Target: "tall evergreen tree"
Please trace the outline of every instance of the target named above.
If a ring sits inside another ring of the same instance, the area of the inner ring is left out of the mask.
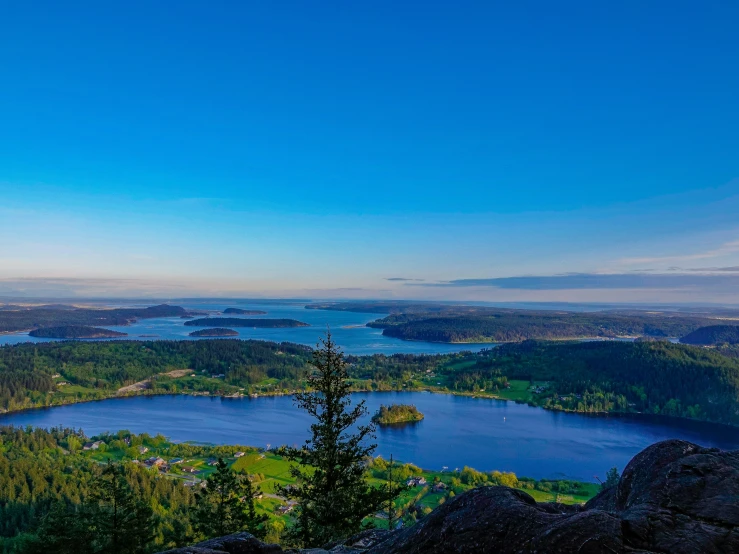
[[[237,474],[231,471],[223,459],[219,457],[216,467],[216,471],[207,479],[205,488],[196,495],[196,507],[193,513],[194,525],[197,531],[205,538],[212,538],[242,531],[247,531],[262,539],[266,533],[265,524],[269,517],[264,514],[258,515],[255,510],[254,499],[259,493],[258,488],[253,486],[248,476]]]
[[[19,553],[24,554],[46,554],[52,552],[56,554],[95,554],[95,532],[92,515],[89,509],[83,506],[76,509],[60,502],[55,504],[42,520],[39,527],[34,535],[27,536],[19,546]]]
[[[97,505],[94,516],[96,536],[100,548],[96,551],[114,554],[139,554],[146,551],[148,546],[154,539],[155,518],[151,507],[135,496],[125,477],[125,469],[120,465],[109,462],[93,485],[92,499]]]
[[[298,406],[308,412],[316,421],[311,426],[311,436],[301,448],[285,447],[280,451],[287,459],[299,463],[291,468],[291,475],[297,479],[297,485],[280,489],[284,495],[297,500],[297,522],[287,535],[294,543],[309,547],[318,546],[335,539],[342,538],[361,530],[363,519],[379,510],[390,496],[388,486],[371,487],[365,479],[365,460],[371,457],[376,448],[376,444],[367,444],[367,440],[374,438],[374,424],[357,425],[358,420],[368,413],[363,401],[356,404],[351,402],[346,363],[342,352],[333,341],[329,331],[314,351],[312,364],[315,370],[309,377],[309,392],[296,393],[295,399]]]

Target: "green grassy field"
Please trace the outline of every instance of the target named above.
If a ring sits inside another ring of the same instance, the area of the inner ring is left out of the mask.
[[[161,477],[198,483],[208,477],[216,469],[206,463],[220,454],[233,470],[256,477],[256,484],[264,495],[257,502],[258,511],[268,514],[270,518],[289,524],[292,515],[278,513],[277,509],[287,502],[277,496],[277,487],[294,484],[295,480],[290,474],[290,462],[273,452],[267,452],[247,447],[220,447],[204,445],[176,445],[161,437],[142,435],[143,439],[134,439],[133,446],[109,438],[99,450],[79,451],[80,455],[105,463],[109,460],[120,462],[130,461],[136,458],[143,460],[158,456],[169,462],[175,457],[184,459],[181,463],[171,464],[168,473],[160,473]],[[450,496],[461,494],[475,486],[464,482],[463,472],[448,472],[428,471],[398,463],[393,471],[397,481],[404,482],[408,475],[426,478],[426,485],[411,487],[403,492],[394,502],[395,511],[401,514],[407,525],[449,500]],[[539,482],[527,480],[519,480],[507,473],[508,481],[534,498],[538,502],[559,502],[567,504],[584,503],[598,493],[599,485],[592,483],[569,484],[567,492],[557,492],[550,489],[559,487],[558,482]],[[386,483],[384,469],[386,462],[372,462],[367,475],[369,483],[377,486]],[[508,391],[510,395],[523,394],[528,390],[528,383],[524,381],[514,382]],[[387,527],[387,517],[370,517],[377,527]],[[196,473],[186,473],[181,470],[184,465],[196,468]],[[138,448],[144,444],[150,449],[141,455]],[[433,486],[437,483],[443,483],[445,488],[435,491]],[[246,454],[240,457],[234,455],[239,448]],[[495,474],[487,473],[485,479],[493,479]],[[182,451],[192,452],[183,456]]]

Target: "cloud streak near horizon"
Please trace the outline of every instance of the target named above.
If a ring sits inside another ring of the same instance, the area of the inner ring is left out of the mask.
[[[711,290],[715,292],[739,292],[739,270],[735,275],[728,271],[724,274],[674,274],[630,273],[611,274],[581,273],[541,276],[518,276],[493,278],[459,279],[442,282],[417,284],[406,283],[407,286],[453,288],[486,287],[505,289],[532,290],[608,289],[665,289],[669,290],[682,289]]]

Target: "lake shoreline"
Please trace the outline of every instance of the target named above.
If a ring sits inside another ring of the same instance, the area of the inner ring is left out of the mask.
[[[733,425],[720,422],[659,414],[651,414],[635,411],[599,411],[587,412],[542,406],[513,399],[502,398],[494,395],[481,394],[477,392],[470,392],[442,390],[430,388],[421,388],[417,389],[398,389],[369,391],[361,389],[349,389],[352,394],[426,393],[485,400],[492,400],[523,405],[555,413],[564,413],[604,419],[610,417],[639,416],[663,418],[670,421],[700,423],[722,426],[734,430],[739,429],[739,425]],[[2,424],[2,417],[16,414],[67,406],[119,399],[132,399],[140,397],[155,397],[172,396],[216,398],[235,400],[256,400],[260,398],[269,398],[291,396],[303,391],[262,393],[254,395],[236,393],[232,394],[213,394],[206,392],[195,391],[189,392],[148,392],[144,389],[140,392],[134,392],[123,394],[114,394],[101,398],[95,398],[83,399],[71,402],[57,403],[28,407],[0,412],[0,424]],[[424,419],[412,422],[418,423]]]
[[[615,466],[621,468],[641,449],[660,440],[681,439],[706,446],[732,450],[739,449],[739,429],[645,414],[613,414],[609,417],[560,413],[496,399],[472,398],[456,395],[414,391],[408,392],[387,391],[383,394],[360,392],[352,395],[353,404],[364,401],[368,410],[366,420],[383,405],[396,403],[416,406],[427,417],[413,425],[378,428],[376,433],[377,453],[387,460],[390,455],[420,467],[458,469],[468,466],[484,471],[498,470],[536,478],[589,480]],[[119,396],[120,402],[71,404],[62,409],[36,409],[0,417],[1,426],[47,428],[60,427],[82,429],[90,436],[127,429],[134,433],[160,434],[175,442],[195,441],[213,444],[286,445],[301,444],[310,434],[311,417],[295,405],[294,398],[277,395],[255,399],[188,395],[169,394]]]

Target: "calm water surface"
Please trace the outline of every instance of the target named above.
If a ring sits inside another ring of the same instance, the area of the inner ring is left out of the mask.
[[[682,438],[702,445],[730,449],[739,449],[739,429],[708,424],[647,416],[615,417],[593,417],[549,411],[509,402],[419,392],[355,394],[354,400],[365,399],[371,414],[383,403],[413,403],[426,415],[424,421],[411,426],[378,430],[378,453],[430,469],[473,467],[479,470],[502,470],[536,478],[570,477],[593,482],[595,475],[603,477],[607,469],[616,465],[621,470],[636,453],[652,443],[670,438]],[[88,435],[125,429],[135,432],[161,433],[175,441],[194,441],[223,444],[236,443],[258,446],[296,444],[307,438],[309,417],[296,408],[291,397],[237,399],[179,396],[160,396],[110,400],[30,411],[0,416],[0,425],[65,426],[84,429]]]
[[[492,344],[448,344],[407,341],[382,335],[382,330],[365,327],[366,323],[381,318],[384,314],[374,314],[305,309],[306,302],[264,303],[226,300],[222,303],[176,303],[188,309],[213,311],[212,316],[220,316],[223,309],[233,307],[266,311],[266,316],[242,316],[248,318],[288,318],[308,323],[310,327],[271,329],[249,328],[235,328],[241,339],[255,339],[281,342],[285,341],[313,346],[329,326],[336,341],[346,353],[358,355],[380,353],[412,353],[417,354],[455,352],[465,350],[479,350]],[[200,327],[184,326],[186,320],[175,318],[142,319],[129,326],[108,326],[107,328],[129,333],[121,339],[137,340],[174,340],[193,339],[187,335]],[[29,337],[27,333],[0,334],[0,345],[27,342],[44,342],[54,339],[40,339]],[[241,317],[229,314],[221,317]]]

